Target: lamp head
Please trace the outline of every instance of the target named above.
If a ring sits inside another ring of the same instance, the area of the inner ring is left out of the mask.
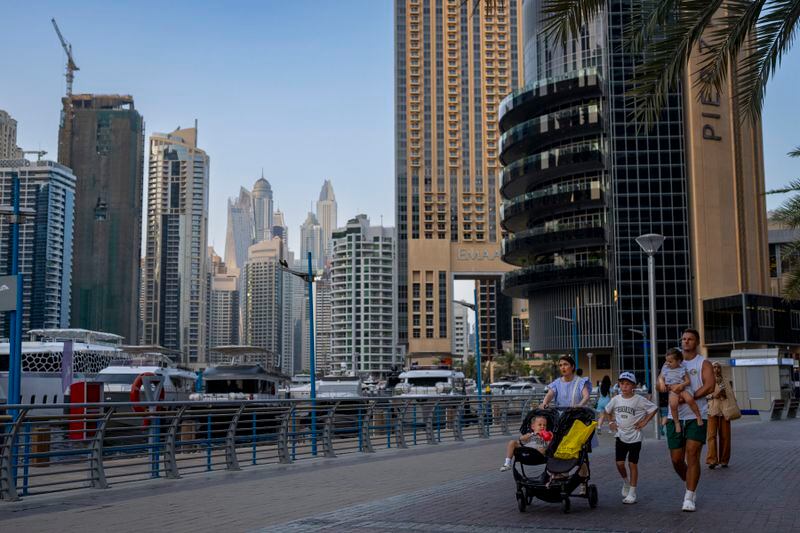
[[[663,235],[652,233],[639,236],[635,239],[637,243],[647,255],[652,255],[659,251],[665,239]]]

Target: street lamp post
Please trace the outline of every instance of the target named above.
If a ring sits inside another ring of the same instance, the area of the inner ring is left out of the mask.
[[[33,209],[21,209],[21,201],[20,182],[18,172],[11,172],[12,206],[0,208],[0,213],[7,215],[9,223],[11,236],[11,274],[10,278],[14,278],[16,293],[13,307],[4,307],[5,310],[10,310],[9,359],[8,390],[7,404],[19,404],[21,400],[21,377],[22,357],[21,352],[23,313],[23,280],[19,270],[19,231],[24,218],[33,214]]]
[[[655,283],[655,260],[654,256],[659,250],[663,244],[665,237],[659,234],[652,233],[639,236],[635,240],[642,250],[647,255],[648,261],[648,278],[649,300],[650,332],[650,375],[654,400],[657,380],[656,371],[656,353],[658,349],[656,336],[657,326],[656,320]],[[660,439],[660,434],[657,422],[655,425],[655,434],[657,439]]]
[[[309,322],[310,348],[309,353],[310,359],[309,363],[310,377],[311,422],[311,452],[314,457],[317,453],[316,401],[315,350],[314,325],[313,302],[313,287],[314,275],[312,269],[312,253],[308,252],[307,256],[308,264],[308,271],[307,273],[290,269],[286,260],[280,260],[279,263],[284,271],[301,279],[307,283],[309,298]]]

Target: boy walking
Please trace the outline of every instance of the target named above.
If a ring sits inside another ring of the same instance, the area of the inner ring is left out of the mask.
[[[656,405],[645,398],[634,393],[637,378],[630,372],[622,372],[618,380],[620,394],[612,398],[605,408],[605,412],[609,416],[610,422],[609,427],[616,432],[615,452],[617,469],[623,480],[622,495],[624,504],[632,504],[637,502],[638,464],[643,438],[641,430],[655,415],[658,409]],[[626,469],[626,458],[628,464]]]

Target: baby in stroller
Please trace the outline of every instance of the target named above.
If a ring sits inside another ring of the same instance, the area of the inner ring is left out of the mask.
[[[526,446],[515,447],[513,451],[513,472],[516,485],[516,496],[519,510],[523,513],[534,497],[550,503],[561,503],[563,512],[570,512],[570,496],[586,497],[591,508],[595,508],[599,499],[596,486],[589,483],[590,477],[589,455],[591,451],[591,438],[596,427],[594,410],[584,407],[561,409],[534,409],[526,417],[520,429],[522,434],[528,434],[538,418],[546,423],[545,431],[552,431],[552,438],[543,453],[535,448]],[[545,464],[544,470],[537,476],[529,469],[527,473],[525,468]]]
[[[512,469],[512,460],[516,449],[522,446],[530,447],[543,455],[546,451],[547,445],[552,439],[553,435],[548,429],[548,419],[544,416],[532,416],[527,431],[525,426],[521,427],[522,434],[519,439],[509,441],[504,464],[500,469],[501,472]]]

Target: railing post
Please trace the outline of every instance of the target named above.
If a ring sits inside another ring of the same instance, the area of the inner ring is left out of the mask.
[[[464,441],[463,432],[463,426],[464,408],[467,398],[463,398],[459,403],[456,409],[455,416],[453,422],[453,435],[455,441]]]
[[[478,423],[479,429],[478,433],[480,438],[489,438],[488,432],[486,414],[486,409],[482,398],[478,397],[478,402],[477,410],[478,416]]]
[[[292,457],[289,452],[289,436],[290,424],[292,424],[294,419],[295,405],[291,403],[287,412],[282,415],[280,430],[278,440],[278,453],[279,463],[286,464],[292,463]]]
[[[173,418],[170,425],[166,439],[164,453],[164,462],[165,476],[169,479],[179,479],[180,475],[177,467],[176,454],[177,434],[181,424],[183,416],[188,406],[184,405]]]
[[[328,458],[332,458],[336,457],[333,446],[333,436],[334,430],[335,414],[340,402],[337,401],[332,405],[327,414],[325,425],[323,432],[323,440],[324,456]]]
[[[90,468],[89,472],[91,488],[106,489],[108,485],[105,477],[103,460],[104,436],[107,424],[116,409],[112,406],[108,410],[95,428],[94,436],[91,444],[90,461]]]
[[[226,458],[226,468],[229,470],[240,470],[238,459],[236,455],[236,433],[238,422],[245,407],[245,403],[243,402],[233,417],[229,425],[226,436],[225,454]]]
[[[508,422],[508,413],[510,408],[511,400],[510,398],[504,402],[501,412],[501,431],[503,435],[509,435],[510,433]]]
[[[19,499],[16,487],[16,478],[14,470],[15,466],[13,462],[15,443],[22,423],[29,409],[24,408],[19,411],[15,420],[8,424],[10,427],[4,440],[0,454],[0,498],[10,501],[16,501]]]
[[[424,413],[425,419],[425,425],[427,441],[428,444],[438,444],[435,436],[433,422],[433,418],[438,407],[439,401],[440,400],[436,400],[433,405],[428,411],[427,413]]]
[[[405,400],[398,409],[397,418],[394,426],[395,428],[395,442],[397,448],[407,448],[405,436],[405,419],[411,400]],[[388,403],[392,404],[391,399]]]
[[[370,430],[373,414],[377,401],[374,400],[369,402],[367,409],[360,424],[361,451],[365,453],[373,453],[374,451],[371,441]]]

